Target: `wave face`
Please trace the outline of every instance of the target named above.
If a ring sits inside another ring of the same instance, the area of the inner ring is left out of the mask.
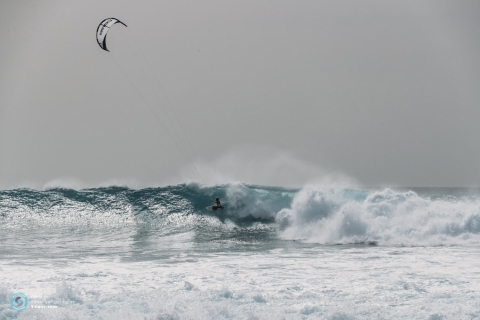
[[[248,221],[257,221],[273,222],[278,211],[289,206],[298,189],[292,189],[234,184],[211,187],[203,187],[195,184],[181,185],[158,188],[151,188],[136,190],[125,187],[108,187],[77,190],[60,188],[55,188],[42,191],[27,189],[21,189],[0,191],[0,215],[8,225],[13,226],[25,223],[39,223],[80,224],[89,222],[122,223],[134,222],[139,223],[144,222],[155,223],[175,214],[183,216],[190,215],[211,216],[230,220],[237,223]],[[217,196],[227,208],[221,211],[209,211],[205,208],[214,204],[214,200]]]
[[[126,187],[108,187],[77,190],[58,188],[40,191],[28,189],[0,190],[0,218],[3,228],[21,228],[38,226],[79,225],[88,225],[93,228],[108,228],[133,225],[156,225],[162,227],[166,234],[183,233],[186,229],[206,234],[219,225],[231,224],[235,232],[261,228],[271,230],[277,240],[297,240],[311,243],[332,244],[366,243],[382,245],[476,245],[480,243],[480,189],[456,189],[366,190],[340,189],[310,186],[299,189],[293,189],[237,184],[208,187],[192,184],[134,190]],[[205,209],[216,197],[220,198],[227,209],[213,212]]]

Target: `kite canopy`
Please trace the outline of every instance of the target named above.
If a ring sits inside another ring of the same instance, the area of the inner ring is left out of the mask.
[[[101,48],[106,51],[109,51],[106,46],[106,36],[108,31],[114,24],[119,23],[123,24],[126,28],[127,27],[124,23],[119,20],[115,18],[107,18],[101,22],[97,28],[96,36],[97,40],[98,43]]]

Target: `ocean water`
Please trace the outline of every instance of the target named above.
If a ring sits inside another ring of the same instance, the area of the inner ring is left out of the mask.
[[[112,187],[75,190],[62,188],[42,190],[20,189],[0,191],[0,319],[412,319],[480,319],[480,189],[352,189],[309,186],[297,189],[236,184],[209,187],[193,184],[143,189]],[[28,306],[22,311],[15,310],[10,303],[12,295],[21,292],[28,298]],[[227,209],[213,212],[205,209],[218,196]]]

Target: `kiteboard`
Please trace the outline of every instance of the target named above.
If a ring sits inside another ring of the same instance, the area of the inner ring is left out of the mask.
[[[214,211],[224,209],[224,206],[210,206],[206,207],[207,210]]]

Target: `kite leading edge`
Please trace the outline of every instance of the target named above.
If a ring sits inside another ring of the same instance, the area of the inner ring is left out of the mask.
[[[107,18],[102,21],[97,28],[96,36],[97,42],[102,49],[106,51],[109,51],[106,46],[106,36],[108,31],[114,24],[119,23],[120,23],[126,27],[128,26],[116,18]]]

